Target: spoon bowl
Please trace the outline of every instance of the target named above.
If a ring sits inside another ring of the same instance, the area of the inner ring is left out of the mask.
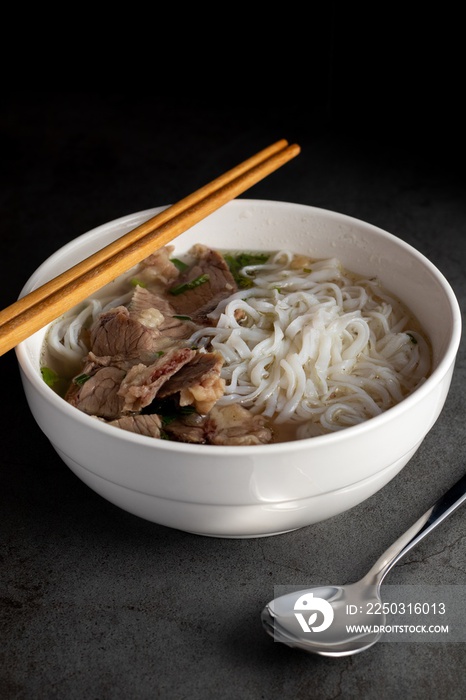
[[[279,596],[267,604],[262,611],[261,619],[264,629],[275,641],[319,655],[337,657],[355,654],[371,647],[382,637],[385,619],[380,590],[381,583],[391,568],[415,545],[444,520],[466,500],[466,474],[456,483],[382,555],[364,577],[356,582],[341,586],[326,586],[314,587]]]
[[[290,593],[277,598],[266,605],[261,614],[262,623],[265,629],[274,639],[291,647],[301,648],[306,651],[332,657],[351,655],[365,650],[377,642],[381,636],[381,631],[372,631],[376,625],[378,629],[385,624],[385,614],[381,612],[371,613],[379,608],[380,597],[376,588],[361,586],[356,583],[343,586],[329,586],[309,588],[298,593]],[[313,606],[319,601],[326,601],[334,613],[330,622],[331,614],[328,610],[328,617],[324,616],[324,622],[316,627],[314,623],[319,619]],[[348,610],[358,610],[357,623],[350,622],[355,629],[363,626],[368,630],[348,632]],[[306,620],[303,601],[309,600],[308,610],[314,610]],[[324,629],[319,629],[329,620],[330,624]]]

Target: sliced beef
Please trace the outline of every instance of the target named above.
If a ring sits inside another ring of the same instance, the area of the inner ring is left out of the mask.
[[[111,421],[109,424],[131,432],[151,437],[157,438],[161,438],[161,432],[162,424],[159,416],[155,414],[138,414],[133,416],[124,416],[118,419]]]
[[[144,357],[153,357],[156,352],[165,349],[171,345],[174,340],[186,339],[193,333],[196,327],[194,323],[174,317],[175,311],[163,297],[152,293],[144,288],[137,286],[128,307],[120,306],[101,314],[91,328],[90,335],[90,343],[91,351],[97,356],[106,356],[131,359]]]
[[[185,314],[191,317],[193,321],[203,324],[208,324],[207,314],[214,310],[220,301],[237,291],[237,285],[223,257],[217,252],[201,245],[196,245],[191,252],[196,256],[195,262],[177,278],[175,286],[169,289],[170,301],[177,314]],[[208,280],[176,295],[172,292],[192,282],[205,275]]]
[[[149,328],[136,319],[132,318],[128,309],[122,305],[101,314],[91,328],[90,335],[91,351],[97,356],[114,356],[137,357],[142,353],[151,353],[157,350],[157,342],[159,335],[157,328]]]
[[[155,293],[144,287],[136,285],[134,292],[128,307],[131,316],[136,319],[140,318],[144,319],[145,312],[149,310],[155,310],[159,312],[158,318],[160,320],[152,325],[159,327],[164,321],[166,317],[171,317],[176,312],[166,297],[158,293]],[[150,316],[145,317],[150,321]]]
[[[272,441],[273,434],[263,417],[251,414],[249,410],[239,405],[232,405],[223,407],[214,406],[207,416],[202,416],[196,413],[185,416],[181,415],[164,426],[164,430],[170,438],[181,442],[218,445],[251,445],[266,444]]]
[[[179,318],[175,310],[163,295],[154,293],[145,288],[137,286],[129,306],[130,316],[144,325],[157,329],[159,335],[158,346],[168,345],[172,339],[179,339],[188,338],[197,329],[197,325],[188,319]]]
[[[202,424],[198,425],[189,425],[182,419],[175,419],[164,426],[164,430],[170,439],[186,443],[202,444],[206,443],[206,438],[204,429]]]
[[[174,348],[163,354],[152,364],[148,366],[141,364],[134,365],[128,372],[122,382],[119,391],[119,395],[123,400],[123,412],[138,412],[151,403],[162,385],[176,372],[194,357],[196,351],[189,348]]]
[[[143,280],[157,283],[163,285],[173,284],[179,275],[179,271],[175,264],[171,261],[170,257],[174,250],[174,246],[165,246],[152,254],[142,261],[141,266],[141,276]]]
[[[123,369],[127,372],[131,367],[142,362],[145,364],[151,364],[158,355],[158,353],[141,353],[138,357],[131,358],[125,355],[116,355],[112,356],[108,355],[102,356],[95,355],[91,350],[87,356],[86,364],[85,364],[83,372],[89,374],[93,374],[98,368],[111,366]]]
[[[185,347],[175,347],[157,357],[155,361],[148,365],[142,363],[132,364],[122,360],[120,366],[114,365],[111,357],[95,357],[91,352],[80,376],[86,378],[81,385],[77,383],[76,379],[72,382],[65,398],[68,402],[87,413],[110,420],[131,413],[138,413],[152,402],[163,384],[196,355],[196,351]]]
[[[221,445],[247,445],[264,444],[272,441],[272,433],[265,420],[239,405],[220,407],[216,404],[224,393],[225,383],[221,376],[223,358],[219,353],[193,349],[186,344],[198,325],[211,323],[207,316],[221,301],[238,290],[224,257],[202,245],[196,245],[191,252],[194,263],[182,274],[169,258],[172,248],[166,247],[146,258],[139,271],[144,279],[139,281],[128,306],[118,306],[101,314],[89,330],[89,352],[83,365],[82,376],[74,379],[65,398],[81,410],[122,429],[157,438],[167,437],[180,442]],[[183,286],[205,276],[206,281],[189,289]],[[181,288],[180,294],[172,293],[175,287]]]
[[[204,426],[207,442],[216,445],[247,445],[266,444],[272,441],[272,431],[267,427],[266,419],[259,415],[254,415],[237,403],[222,407],[214,406],[207,417]]]
[[[82,411],[88,414],[111,420],[119,416],[122,410],[124,401],[118,393],[122,381],[126,373],[124,370],[110,366],[101,368],[80,385],[73,382],[66,396],[67,401]]]
[[[207,414],[224,393],[225,381],[219,376],[223,365],[223,357],[216,352],[208,353],[197,352],[190,361],[186,364],[163,385],[158,394],[161,399],[175,393],[180,393],[179,402],[180,406],[194,405],[197,412],[201,414]]]
[[[170,439],[181,442],[203,444],[207,442],[204,427],[206,417],[198,413],[194,410],[183,409],[179,404],[179,396],[172,396],[167,399],[162,401],[166,407],[166,411],[162,410],[164,417],[164,428],[165,432]]]

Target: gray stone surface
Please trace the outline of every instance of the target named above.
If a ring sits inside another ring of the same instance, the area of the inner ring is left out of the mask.
[[[466,358],[463,340],[445,409],[414,457],[396,478],[366,502],[328,521],[275,537],[245,540],[226,540],[200,537],[158,526],[123,512],[93,493],[66,468],[31,418],[23,395],[12,351],[0,359],[4,391],[1,404],[0,695],[1,700],[98,699],[231,699],[274,700],[310,698],[461,698],[466,694],[464,643],[381,643],[357,656],[335,660],[312,656],[273,642],[260,627],[260,610],[274,595],[274,586],[342,583],[360,578],[380,554],[465,471]],[[130,95],[36,94],[27,92],[7,95],[0,111],[2,149],[0,217],[2,248],[1,308],[14,301],[27,277],[51,252],[88,229],[128,213],[175,201],[280,137],[300,143],[302,155],[248,192],[247,197],[294,201],[340,211],[380,226],[405,240],[429,257],[450,281],[464,312],[466,308],[466,207],[461,130],[452,128],[426,142],[418,127],[421,107],[398,117],[398,122],[373,125],[360,109],[350,122],[291,99],[282,110],[271,100],[247,110],[218,105],[165,105],[153,97],[132,99]],[[465,511],[459,510],[390,572],[386,584],[466,585]]]

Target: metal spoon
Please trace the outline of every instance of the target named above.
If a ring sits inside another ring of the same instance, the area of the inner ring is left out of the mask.
[[[381,632],[348,633],[348,610],[358,611],[351,616],[351,626],[364,625],[371,628],[379,628],[385,624],[385,613],[373,611],[381,610],[380,585],[392,567],[413,547],[445,519],[466,500],[466,474],[455,484],[383,554],[364,577],[355,583],[339,586],[326,586],[310,588],[281,596],[268,603],[261,612],[261,620],[264,628],[274,639],[289,646],[325,656],[338,657],[358,653],[374,645],[383,636]],[[313,625],[319,617],[319,625]]]

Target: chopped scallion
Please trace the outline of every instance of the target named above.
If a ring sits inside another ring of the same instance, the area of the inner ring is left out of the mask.
[[[90,376],[84,373],[77,376],[73,379],[73,382],[79,386],[81,386],[91,378]]]
[[[186,270],[189,266],[184,262],[183,261],[176,258],[171,258],[171,262],[176,266],[178,270],[182,272]]]
[[[203,274],[189,282],[175,286],[169,289],[169,292],[173,295],[178,295],[184,293],[201,285],[205,283],[209,280],[209,274]]]

